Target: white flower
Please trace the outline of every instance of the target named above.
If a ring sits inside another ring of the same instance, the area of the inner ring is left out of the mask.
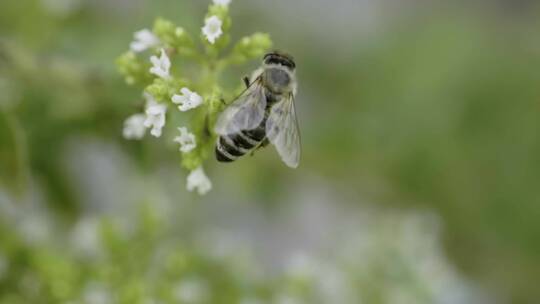
[[[187,180],[187,190],[191,192],[196,188],[199,194],[203,195],[210,191],[212,187],[212,184],[208,177],[206,176],[204,171],[202,167],[198,167],[198,168],[194,170],[188,175]]]
[[[135,32],[134,36],[134,40],[130,45],[130,49],[134,52],[142,52],[148,49],[156,46],[160,44],[160,41],[158,37],[154,35],[151,31],[147,29],[143,29],[143,30]]]
[[[213,2],[215,5],[228,6],[230,4],[231,0],[213,0]]]
[[[187,88],[182,88],[181,91],[182,95],[176,95],[178,94],[173,95],[172,99],[173,103],[178,104],[179,104],[179,110],[184,112],[197,107],[202,104],[203,99],[200,95],[194,92],[193,92]]]
[[[123,133],[123,137],[128,140],[139,139],[143,138],[146,130],[146,128],[144,124],[146,117],[144,114],[136,114],[127,118],[124,123]]]
[[[195,135],[189,132],[188,131],[186,127],[182,127],[178,128],[179,132],[180,132],[180,136],[178,136],[173,140],[176,142],[180,144],[180,151],[184,153],[187,153],[191,151],[195,148],[196,148],[196,144]]]
[[[202,29],[203,34],[205,35],[208,41],[212,44],[214,44],[217,38],[219,38],[223,33],[221,26],[222,28],[222,22],[216,15],[210,17],[205,20],[205,25]]]
[[[166,105],[157,103],[154,99],[150,94],[144,94],[147,98],[146,113],[146,117],[143,125],[147,128],[152,128],[150,133],[155,137],[160,137],[162,133],[162,128],[164,127],[165,123]]]
[[[164,49],[161,49],[160,52],[161,54],[159,58],[156,56],[152,56],[151,55],[150,60],[153,66],[150,69],[150,73],[154,74],[160,77],[165,79],[170,78],[169,69],[170,71],[171,64],[170,60],[166,53]]]

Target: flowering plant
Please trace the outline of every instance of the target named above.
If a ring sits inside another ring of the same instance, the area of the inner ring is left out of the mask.
[[[141,86],[146,103],[144,113],[136,113],[125,120],[123,134],[126,139],[139,140],[145,136],[146,130],[150,128],[150,136],[161,137],[171,115],[180,116],[178,121],[183,121],[185,125],[173,126],[181,132],[173,141],[179,144],[182,158],[181,165],[190,172],[186,186],[189,191],[197,190],[201,195],[211,190],[212,185],[203,168],[203,163],[211,154],[216,138],[213,128],[218,115],[225,107],[225,100],[230,100],[242,89],[226,90],[218,82],[220,76],[229,66],[243,64],[250,60],[261,57],[272,45],[269,34],[257,33],[242,38],[232,48],[228,48],[231,39],[229,32],[232,23],[229,13],[230,0],[214,0],[209,7],[200,36],[202,46],[197,44],[195,39],[183,28],[168,20],[159,17],[155,22],[152,30],[144,29],[134,34],[134,40],[130,45],[130,50],[121,55],[117,60],[117,65],[127,84]],[[194,73],[185,74],[185,68],[194,62],[197,67]]]

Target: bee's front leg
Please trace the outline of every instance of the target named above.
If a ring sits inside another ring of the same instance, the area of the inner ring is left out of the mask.
[[[257,149],[263,148],[269,145],[269,143],[270,143],[268,138],[265,138],[258,147]]]
[[[248,76],[244,76],[243,79],[244,83],[246,86],[246,88],[249,88],[250,84],[250,80]]]
[[[270,142],[269,142],[268,138],[265,138],[260,144],[251,151],[250,156],[253,156],[255,152],[256,151],[267,146]]]
[[[211,129],[210,126],[210,119],[208,114],[205,115],[204,123],[205,127],[204,132],[207,137],[211,137],[212,135]]]

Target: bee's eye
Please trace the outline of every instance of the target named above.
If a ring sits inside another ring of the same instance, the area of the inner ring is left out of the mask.
[[[271,54],[266,56],[264,62],[267,64],[277,64],[293,69],[295,68],[295,64],[291,61],[285,58]]]
[[[280,64],[279,59],[274,56],[268,56],[265,61],[268,64]]]
[[[281,59],[280,64],[287,67],[291,69],[294,69],[294,65],[290,62],[287,60],[282,60]]]

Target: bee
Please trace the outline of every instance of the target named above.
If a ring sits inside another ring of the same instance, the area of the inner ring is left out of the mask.
[[[220,114],[215,127],[215,131],[219,136],[216,143],[215,152],[217,160],[221,162],[232,162],[244,155],[272,143],[285,164],[292,168],[298,168],[301,151],[300,135],[294,102],[297,90],[297,81],[295,73],[296,65],[294,60],[290,55],[277,51],[265,54],[261,67],[255,71],[251,81],[247,77],[243,78],[247,88]]]

